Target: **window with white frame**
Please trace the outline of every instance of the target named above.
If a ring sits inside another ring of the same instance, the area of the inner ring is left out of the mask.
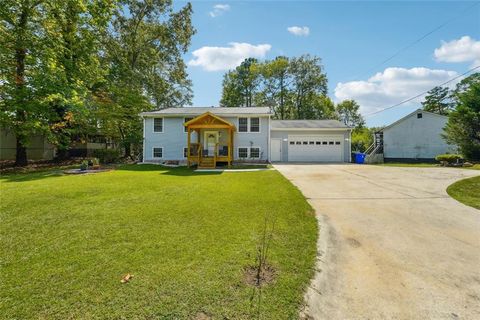
[[[260,132],[260,119],[258,118],[249,118],[250,120],[250,132]]]
[[[187,158],[188,154],[188,147],[184,147],[183,150],[183,157],[186,158]]]
[[[260,148],[256,147],[251,147],[250,150],[250,158],[260,158]]]
[[[189,121],[193,120],[193,118],[191,117],[187,117],[189,118],[184,118],[184,123],[188,122]],[[187,128],[188,127],[184,126],[184,132],[187,132]]]
[[[239,125],[239,132],[248,132],[248,118],[240,118],[238,119]]]
[[[256,117],[252,118],[242,117],[244,118],[238,118],[238,126],[239,132],[260,132],[260,118]]]
[[[241,158],[248,158],[248,148],[244,147],[240,147],[239,149],[238,147],[238,157]]]
[[[163,132],[163,118],[154,118],[154,122],[153,129],[154,132],[159,133]]]
[[[153,158],[163,158],[163,148],[161,147],[154,147],[153,150]]]

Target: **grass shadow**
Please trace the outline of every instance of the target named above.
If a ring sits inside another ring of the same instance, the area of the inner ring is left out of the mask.
[[[55,177],[59,177],[64,175],[63,169],[51,169],[49,170],[31,172],[19,173],[0,174],[0,183],[7,182],[24,182],[38,180]]]
[[[134,164],[132,165],[124,165],[117,167],[117,170],[133,171],[148,172],[158,172],[161,174],[175,176],[188,176],[211,175],[218,175],[223,173],[221,172],[215,172],[205,171],[199,172],[194,169],[183,166],[179,167],[168,167],[159,165],[149,164],[144,164],[140,165]]]

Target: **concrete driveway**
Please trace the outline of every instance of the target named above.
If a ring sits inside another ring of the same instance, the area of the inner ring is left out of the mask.
[[[323,319],[480,319],[480,211],[464,205],[449,197],[445,191],[447,186],[459,179],[479,175],[480,171],[448,168],[409,168],[356,165],[306,165],[280,164],[274,166],[298,187],[316,210],[320,225],[319,251],[316,275],[306,295],[307,306],[304,313],[306,318]]]

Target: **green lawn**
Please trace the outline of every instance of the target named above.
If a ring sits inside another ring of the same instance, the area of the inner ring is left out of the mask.
[[[316,252],[317,223],[311,208],[300,192],[275,170],[252,172],[197,173],[185,168],[170,169],[148,165],[129,165],[109,172],[86,175],[64,175],[50,171],[2,176],[0,212],[2,249],[0,253],[0,313],[4,319],[105,319],[200,319],[203,314],[215,319],[295,319],[303,299],[303,293],[312,275]],[[259,289],[245,285],[243,274],[244,267],[254,264],[256,251],[266,218],[276,223],[268,257],[277,274],[274,282]],[[132,273],[134,277],[127,285],[119,282],[125,273]]]
[[[479,209],[480,209],[480,176],[470,178],[458,181],[454,183],[447,188],[447,193],[452,197],[466,205]]]

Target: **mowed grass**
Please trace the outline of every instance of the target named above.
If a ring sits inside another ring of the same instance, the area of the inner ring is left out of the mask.
[[[52,171],[1,176],[1,249],[0,313],[4,319],[193,319],[206,315],[214,319],[284,319],[297,318],[305,290],[313,273],[316,251],[317,223],[311,208],[297,189],[275,170],[255,172],[195,173],[186,168],[170,169],[147,165],[130,165],[109,172],[85,175],[62,175]],[[266,216],[269,223],[276,221],[268,258],[277,272],[276,281],[259,290],[244,284],[243,268],[254,263]],[[135,275],[129,283],[120,283],[122,276],[128,273]]]
[[[458,181],[454,183],[447,188],[447,193],[452,197],[466,205],[473,207],[480,210],[480,176],[476,176],[478,177],[469,178]]]

